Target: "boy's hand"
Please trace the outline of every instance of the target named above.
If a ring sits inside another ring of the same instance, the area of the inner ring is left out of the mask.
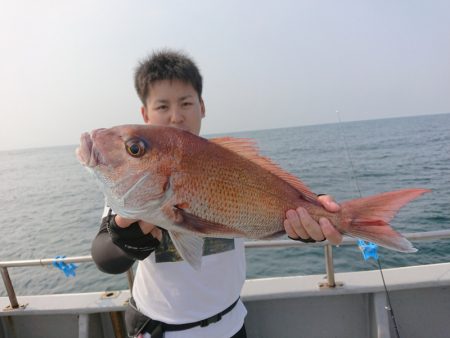
[[[326,239],[332,244],[337,245],[342,242],[342,235],[331,223],[328,219],[324,217],[320,218],[319,222],[315,221],[304,208],[299,207],[295,210],[288,210],[286,213],[286,217],[284,224],[285,230],[289,237],[295,239],[300,238],[304,240],[311,239],[317,241],[321,241]],[[318,197],[318,199],[326,210],[332,212],[336,212],[340,210],[340,207],[330,195],[323,195]]]
[[[137,220],[124,218],[119,215],[115,215],[115,219],[114,219],[118,227],[123,228],[129,227],[132,223],[138,222],[140,228],[144,235],[146,235],[150,233],[152,236],[160,241],[162,240],[162,231],[156,226],[150,223],[145,222],[141,220]]]

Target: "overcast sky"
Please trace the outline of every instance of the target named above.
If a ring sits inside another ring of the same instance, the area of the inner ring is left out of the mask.
[[[82,131],[128,123],[141,123],[138,99],[134,91],[132,75],[137,62],[154,50],[164,47],[182,49],[195,59],[204,77],[204,97],[208,115],[203,125],[203,134],[284,127],[337,122],[336,109],[344,121],[450,112],[450,1],[421,0],[287,1],[160,1],[142,0],[124,1],[0,0],[0,117],[0,150],[71,144],[76,144]]]

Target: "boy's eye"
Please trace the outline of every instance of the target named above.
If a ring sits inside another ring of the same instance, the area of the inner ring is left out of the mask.
[[[167,109],[167,106],[165,105],[161,105],[163,106],[159,106],[155,109],[159,110],[163,110]]]
[[[183,102],[184,103],[181,105],[185,106],[189,106],[193,104],[190,102]]]

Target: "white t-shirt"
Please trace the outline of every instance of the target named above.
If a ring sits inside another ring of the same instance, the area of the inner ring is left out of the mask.
[[[160,260],[158,251],[154,252],[146,259],[139,263],[133,289],[133,295],[139,310],[150,318],[171,324],[180,324],[194,322],[210,317],[222,311],[232,304],[239,297],[245,278],[245,264],[244,243],[242,239],[230,240],[234,247],[227,251],[203,256],[201,270],[197,271],[184,261],[169,262]],[[234,308],[219,321],[206,327],[196,327],[188,330],[169,332],[164,333],[166,338],[208,337],[229,338],[242,327],[246,313],[244,306],[240,300]]]
[[[136,273],[133,289],[133,294],[138,310],[150,318],[169,324],[181,324],[199,321],[210,317],[224,310],[238,299],[246,276],[246,267],[244,245],[244,239],[218,239],[206,238],[203,253],[201,269],[197,271],[179,257],[171,242],[165,238],[157,250],[144,260],[139,262]],[[247,311],[240,300],[233,309],[223,316],[221,320],[205,327],[198,326],[187,330],[165,332],[165,338],[186,338],[191,337],[228,338],[235,334],[242,327]]]

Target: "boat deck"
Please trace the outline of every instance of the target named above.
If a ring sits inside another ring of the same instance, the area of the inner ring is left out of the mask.
[[[339,273],[335,275],[337,287],[331,288],[319,286],[326,281],[322,275],[271,278],[247,280],[241,294],[248,311],[246,323],[248,337],[396,337],[395,332],[386,308],[386,296],[379,271]],[[123,312],[130,294],[128,290],[118,292],[69,294],[18,297],[19,305],[26,306],[11,311],[9,297],[0,297],[0,337],[42,337],[48,338],[65,336],[69,338],[106,337],[127,337],[123,331]],[[383,270],[396,319],[400,336],[412,338],[435,337],[450,337],[448,325],[450,314],[450,263],[443,263]]]

